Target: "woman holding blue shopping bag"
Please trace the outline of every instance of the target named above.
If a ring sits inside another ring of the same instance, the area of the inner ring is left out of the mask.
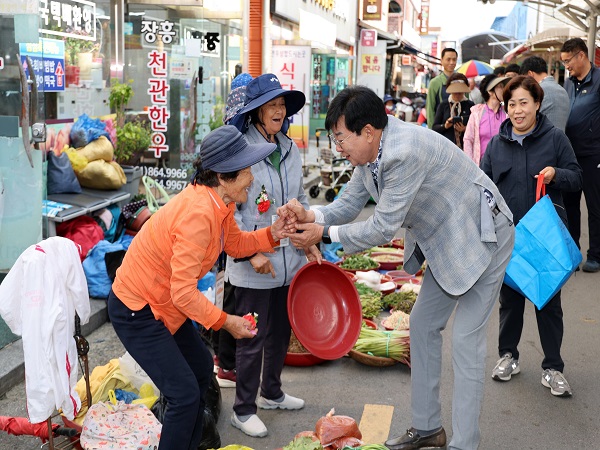
[[[559,216],[566,225],[567,221],[561,191],[571,192],[582,188],[582,171],[576,159],[571,145],[565,134],[553,125],[539,110],[543,97],[543,90],[533,78],[519,75],[509,82],[503,93],[504,106],[510,119],[502,123],[499,134],[492,138],[482,159],[481,168],[495,183],[512,211],[515,225],[536,203],[536,185],[538,177],[543,177],[547,192]],[[561,290],[540,310],[536,308],[536,316],[544,357],[542,364],[542,384],[550,389],[554,396],[569,396],[573,393],[563,374],[564,364],[560,352],[563,334],[563,314],[561,304]],[[492,379],[499,381],[507,381],[520,372],[518,345],[522,334],[525,297],[504,283],[500,295],[499,359],[492,373]]]

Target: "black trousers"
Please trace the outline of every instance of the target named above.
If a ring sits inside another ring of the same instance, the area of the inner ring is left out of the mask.
[[[573,239],[580,249],[581,225],[581,213],[580,208],[582,191],[584,195],[588,212],[589,243],[589,247],[586,258],[600,262],[600,170],[598,166],[600,163],[600,154],[588,156],[578,156],[577,159],[583,171],[583,190],[575,192],[564,192],[562,193],[568,220],[569,230]]]
[[[205,403],[204,398],[213,374],[212,356],[189,318],[173,336],[163,323],[155,318],[148,305],[139,311],[132,311],[117,298],[111,289],[108,300],[108,313],[116,333],[126,349],[153,381],[168,401],[168,408],[163,420],[159,450],[196,450],[202,438],[203,419]]]
[[[290,340],[291,330],[287,312],[287,298],[289,286],[270,289],[235,288],[236,304],[236,314],[241,316],[253,312],[258,313],[257,334],[253,339],[239,339],[236,343],[236,369],[237,373],[236,390],[236,396],[233,409],[238,416],[255,414],[257,410],[256,401],[257,394],[260,386],[260,395],[267,399],[274,400],[281,398],[284,394],[281,388],[281,375]],[[261,380],[261,365],[262,367],[262,383]]]
[[[539,311],[534,305],[540,339],[544,355],[542,369],[553,369],[563,372],[564,364],[560,354],[563,335],[563,313],[561,305],[561,290]],[[526,300],[522,295],[503,283],[500,293],[499,355],[501,356],[510,351],[515,359],[519,359],[518,345],[521,338],[524,320],[524,311]]]
[[[235,369],[236,341],[234,337],[230,333],[222,329],[214,332],[215,346],[215,351],[219,359],[219,366],[227,371]],[[223,310],[228,314],[236,314],[235,305],[235,287],[228,282],[225,282],[224,289]]]

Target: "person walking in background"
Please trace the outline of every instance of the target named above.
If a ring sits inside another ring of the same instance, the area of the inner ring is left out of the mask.
[[[442,72],[431,80],[428,89],[426,100],[426,110],[427,124],[430,129],[433,127],[435,116],[439,104],[448,99],[449,94],[446,91],[446,86],[448,78],[453,74],[457,63],[458,54],[456,50],[452,48],[445,48],[442,52],[441,60],[442,68],[443,68]]]
[[[505,77],[512,78],[518,76],[520,73],[520,67],[517,63],[513,63],[506,66],[504,74]]]
[[[231,422],[233,426],[253,437],[265,437],[269,431],[257,414],[257,408],[297,410],[304,407],[304,401],[283,392],[281,377],[291,333],[287,310],[287,297],[290,284],[295,274],[308,261],[305,252],[290,245],[288,240],[284,240],[272,255],[257,253],[240,261],[229,256],[227,262],[227,277],[235,289],[236,312],[242,315],[251,311],[258,314],[259,331],[255,339],[238,341],[236,347],[236,393]],[[306,100],[302,92],[295,90],[284,90],[275,74],[266,73],[257,77],[246,86],[246,103],[232,123],[239,124],[248,143],[273,143],[277,149],[268,158],[257,163],[251,167],[254,180],[249,189],[248,196],[254,201],[238,206],[235,217],[241,229],[251,230],[268,225],[277,219],[276,208],[284,204],[291,198],[297,198],[308,208],[308,200],[303,187],[302,159],[298,147],[283,131],[288,119],[302,109]],[[320,255],[314,245],[308,253]]]
[[[582,172],[566,134],[551,123],[545,115],[539,112],[545,94],[541,87],[531,76],[517,76],[510,81],[504,91],[504,104],[510,120],[503,122],[499,135],[492,138],[481,163],[482,170],[494,181],[511,210],[516,225],[536,202],[536,177],[543,177],[546,191],[565,225],[567,220],[563,205],[562,192],[572,192],[581,188]],[[541,383],[556,396],[571,396],[573,391],[563,374],[564,363],[560,353],[563,336],[563,313],[561,305],[561,290],[540,310],[534,307],[543,354]],[[518,345],[522,334],[525,297],[504,283],[500,292],[499,329],[499,359],[492,372],[492,379],[499,381],[509,381],[513,375],[520,373]]]
[[[253,78],[251,74],[243,72],[234,78],[231,83],[231,90],[227,98],[223,123],[226,125],[232,125],[239,129],[241,128],[242,124],[237,122],[243,118],[237,114],[243,107],[246,99],[246,88],[249,82],[253,80]]]
[[[484,100],[480,90],[475,79],[476,78],[469,78],[469,89],[470,87],[469,100],[470,100],[475,104],[480,104],[484,103]]]
[[[213,331],[213,345],[215,352],[214,362],[217,370],[216,378],[218,383],[221,388],[235,387],[236,383],[235,358],[236,340],[231,334],[220,330]],[[237,120],[241,117],[236,115],[244,105],[246,98],[246,86],[253,78],[249,73],[240,73],[231,81],[231,90],[228,96],[226,103],[225,115],[223,121],[225,125],[231,124],[239,128],[241,124],[231,122]],[[235,314],[235,299],[234,288],[225,276],[224,285],[223,311],[229,314]],[[226,256],[223,256],[223,261],[226,261]]]
[[[448,100],[439,104],[436,113],[434,121],[433,130],[443,135],[462,149],[463,147],[463,136],[465,131],[465,127],[469,119],[471,109],[474,105],[472,101],[468,100],[465,95],[470,92],[467,79],[465,75],[458,73],[454,73],[448,79],[446,86],[446,91],[449,95]]]
[[[223,126],[207,134],[201,143],[200,159],[194,162],[195,171],[193,182],[150,217],[133,240],[116,275],[108,300],[108,315],[117,335],[125,348],[156,385],[167,401],[160,439],[160,449],[196,449],[202,438],[205,394],[213,373],[213,364],[210,353],[192,322],[196,322],[208,329],[225,329],[237,339],[251,340],[254,336],[250,322],[239,316],[227,314],[216,307],[197,288],[197,283],[214,265],[223,250],[236,257],[244,257],[257,251],[272,252],[282,236],[283,220],[249,233],[240,231],[233,217],[235,205],[247,202],[247,190],[253,179],[250,166],[265,158],[274,151],[276,146],[267,142],[249,145],[234,126]]]
[[[505,67],[503,66],[498,66],[494,68],[493,74],[497,76],[504,76],[505,74]]]
[[[396,116],[396,106],[397,100],[389,94],[385,94],[383,98],[384,105],[386,113],[386,114]]]
[[[484,387],[487,323],[497,299],[514,243],[514,230],[511,212],[493,182],[451,142],[439,134],[401,121],[384,113],[382,101],[373,91],[363,86],[351,86],[338,93],[328,109],[325,125],[338,152],[356,168],[340,197],[328,205],[309,211],[298,201],[292,200],[277,211],[288,218],[290,240],[296,245],[304,248],[317,242],[341,242],[345,252],[350,254],[391,241],[401,227],[405,228],[404,270],[414,274],[426,259],[428,264],[418,299],[411,313],[410,348],[411,355],[412,427],[403,435],[384,442],[389,450],[409,450],[421,448],[446,448],[446,434],[442,424],[440,390],[442,359],[442,334],[453,311],[452,340],[454,387],[452,406],[453,435],[448,449],[477,449],[480,440],[479,419]],[[352,223],[371,196],[376,202],[374,214],[365,221]]]
[[[547,70],[547,64],[545,60],[538,56],[531,56],[523,61],[521,65],[521,75],[525,75],[530,76],[537,81],[544,92],[543,100],[539,111],[546,116],[554,126],[565,132],[567,122],[570,110],[570,104],[569,97],[565,89],[557,83],[553,77],[548,75]]]
[[[493,136],[497,135],[501,124],[507,117],[505,112],[501,105],[503,88],[508,79],[491,74],[485,76],[480,84],[480,89],[485,100],[484,104],[475,105],[471,108],[471,112],[469,120],[467,124],[464,136],[464,152],[469,157],[478,165],[486,150],[488,143]]]
[[[576,192],[566,193],[564,197],[570,233],[580,249],[581,225],[581,214],[580,207],[582,191],[584,195],[588,212],[589,246],[587,253],[587,259],[581,269],[586,272],[600,272],[600,105],[600,69],[593,66],[588,57],[588,48],[584,41],[578,37],[565,41],[561,49],[561,61],[570,74],[569,78],[565,82],[565,88],[569,96],[571,109],[565,131],[570,140],[579,163],[583,171],[583,189]]]

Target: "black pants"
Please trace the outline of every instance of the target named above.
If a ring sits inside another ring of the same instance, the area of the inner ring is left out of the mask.
[[[600,262],[600,170],[598,166],[600,163],[600,153],[599,155],[583,156],[576,157],[583,171],[583,191],[567,192],[562,193],[566,209],[570,234],[580,249],[581,225],[581,213],[580,208],[582,192],[584,193],[588,214],[589,242],[589,247],[586,258]]]
[[[564,364],[560,354],[563,335],[563,314],[561,304],[561,290],[539,311],[534,305],[540,339],[544,355],[542,369],[553,369],[563,372]],[[509,351],[515,359],[519,359],[518,345],[521,337],[524,319],[524,311],[526,300],[522,295],[503,283],[500,294],[500,302],[499,353],[501,357]]]
[[[281,398],[284,394],[281,388],[281,375],[290,340],[291,330],[287,312],[287,298],[289,286],[270,289],[235,288],[236,302],[236,314],[241,316],[250,312],[258,313],[257,334],[253,339],[241,339],[236,342],[236,368],[237,372],[236,391],[236,396],[233,409],[237,415],[246,415],[255,414],[257,410],[256,401],[258,390],[260,384],[260,395],[267,399],[274,400]],[[262,383],[261,380],[261,365],[262,369]]]
[[[214,332],[215,346],[215,351],[219,359],[219,366],[227,371],[235,369],[236,340],[230,333],[222,329]],[[223,310],[228,314],[235,314],[235,287],[228,282],[225,282],[224,289]]]
[[[212,377],[212,357],[189,318],[173,336],[162,322],[155,319],[149,305],[138,311],[132,311],[119,300],[111,290],[108,300],[108,313],[117,335],[126,349],[152,380],[167,399],[168,408],[163,421],[159,450],[185,449],[196,450],[202,438],[203,419],[205,403],[204,398]]]

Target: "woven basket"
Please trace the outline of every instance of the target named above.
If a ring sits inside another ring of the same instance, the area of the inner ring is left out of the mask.
[[[359,362],[366,365],[376,367],[386,367],[394,365],[400,362],[391,358],[385,357],[381,357],[373,356],[360,352],[354,350],[350,350],[348,354],[351,358]]]

